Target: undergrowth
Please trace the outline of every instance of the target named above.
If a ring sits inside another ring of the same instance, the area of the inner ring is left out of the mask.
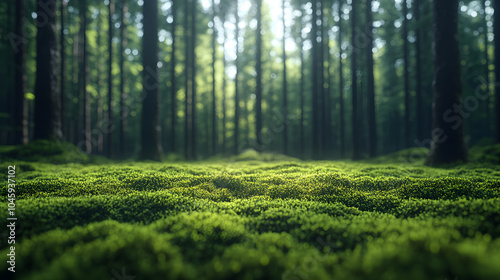
[[[47,149],[46,155],[29,155],[19,147],[0,150],[2,166],[16,164],[16,215],[19,225],[16,229],[16,279],[117,279],[123,273],[141,279],[473,279],[500,279],[500,166],[496,165],[499,145],[471,149],[471,162],[465,165],[430,168],[423,165],[422,149],[408,150],[376,159],[358,162],[342,161],[305,161],[277,155],[260,155],[252,151],[233,158],[189,163],[112,162],[95,160],[80,154],[79,160],[71,160],[67,155],[68,150]],[[2,280],[10,276],[6,259],[9,244],[1,242],[0,265]],[[4,203],[0,204],[0,220],[7,219],[7,185],[3,184],[0,191]],[[0,177],[3,182],[8,178],[5,171]]]

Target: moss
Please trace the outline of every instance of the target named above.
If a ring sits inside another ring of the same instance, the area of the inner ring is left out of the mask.
[[[498,279],[500,255],[500,168],[494,160],[481,162],[486,154],[494,159],[496,146],[484,146],[470,153],[480,159],[461,166],[441,168],[430,168],[423,165],[423,160],[401,163],[398,158],[408,155],[408,151],[370,161],[354,162],[301,161],[289,158],[282,161],[267,155],[269,161],[262,161],[262,156],[253,152],[227,162],[218,159],[202,162],[150,163],[114,162],[101,158],[90,158],[87,163],[74,162],[54,165],[49,162],[28,161],[29,156],[22,155],[23,161],[17,161],[16,214],[21,224],[16,233],[17,272],[19,279],[116,279],[115,272],[147,279],[425,279]],[[0,244],[0,276],[7,279],[7,243]],[[0,207],[0,219],[7,219],[7,206],[4,202]],[[7,186],[1,185],[0,194],[6,198]],[[46,158],[58,157],[58,152],[52,152]]]

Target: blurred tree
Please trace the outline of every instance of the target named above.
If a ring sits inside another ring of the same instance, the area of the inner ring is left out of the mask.
[[[34,140],[42,139],[46,139],[58,141],[62,139],[60,105],[61,100],[58,85],[57,72],[57,68],[59,60],[57,51],[56,32],[56,0],[41,0],[37,2],[37,15],[36,20],[37,24],[36,47],[36,65],[37,69],[36,73],[35,98],[35,109],[34,116],[35,120],[34,135]]]
[[[15,99],[14,114],[13,118],[15,127],[14,132],[14,144],[28,144],[28,104],[25,97],[26,81],[26,39],[21,37],[22,32],[25,28],[24,23],[25,8],[24,7],[24,1],[16,1],[15,8],[15,32],[17,39],[17,43],[14,50],[15,54],[15,66],[14,70],[15,82],[14,91]]]
[[[143,48],[142,52],[143,64],[143,95],[142,108],[141,131],[141,158],[151,160],[158,161],[162,161],[161,131],[161,127],[159,123],[159,97],[158,88],[159,84],[158,73],[158,4],[157,0],[144,1],[143,8]]]
[[[462,89],[460,73],[460,59],[458,37],[458,0],[440,1],[442,0],[434,0],[434,66],[435,70],[434,87],[434,129],[431,149],[426,164],[433,165],[455,162],[460,160],[465,161],[467,158],[467,153],[463,139],[463,119],[462,108],[460,99]],[[452,108],[456,114],[451,116]]]

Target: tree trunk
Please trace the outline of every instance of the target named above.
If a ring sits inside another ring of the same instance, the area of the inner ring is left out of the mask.
[[[34,140],[45,139],[58,141],[62,139],[60,105],[61,100],[58,85],[58,57],[56,35],[56,0],[41,0],[37,2],[37,34],[36,39],[37,43],[36,50],[37,55],[36,60],[37,69],[36,73],[35,94],[35,108],[34,117],[35,121],[34,134]]]
[[[235,65],[236,69],[235,82],[235,94],[234,98],[235,102],[235,112],[234,121],[235,125],[234,134],[234,155],[239,153],[238,149],[239,145],[239,113],[240,109],[239,102],[239,47],[240,45],[238,40],[240,31],[239,24],[240,20],[239,13],[239,0],[235,0],[235,15],[236,27],[235,31],[236,47],[236,54]]]
[[[284,127],[283,136],[283,153],[286,154],[288,153],[288,104],[287,71],[287,66],[286,59],[287,61],[286,48],[286,30],[285,7],[285,0],[282,0],[282,26],[283,30],[282,43],[282,49],[283,71],[283,123]]]
[[[113,77],[112,73],[113,53],[113,46],[112,42],[113,36],[113,21],[112,17],[114,13],[115,6],[114,5],[114,0],[109,0],[108,11],[109,12],[108,17],[108,50],[109,54],[108,63],[108,105],[107,118],[106,122],[109,128],[110,128],[107,134],[107,154],[109,158],[113,157],[113,141],[112,137],[113,117],[113,109],[112,105],[113,97]]]
[[[227,148],[226,129],[227,119],[226,110],[227,110],[226,106],[227,90],[226,92],[227,83],[226,74],[227,62],[225,54],[226,42],[227,35],[226,30],[225,26],[224,28],[225,17],[224,16],[222,20],[223,26],[223,64],[222,85],[222,109],[223,113],[222,124],[222,152],[226,154]]]
[[[438,0],[434,0],[434,17],[433,38],[434,42],[433,47],[435,76],[434,77],[434,102],[433,107],[434,127],[431,148],[426,164],[434,165],[467,160],[467,153],[463,139],[463,132],[461,103],[460,99],[462,88],[460,74],[460,62],[458,38],[458,0],[450,0],[446,1]],[[456,114],[450,114],[454,108]]]
[[[125,91],[125,69],[124,65],[125,59],[125,49],[127,45],[127,39],[126,30],[127,22],[125,17],[128,11],[128,7],[127,0],[122,0],[121,13],[120,38],[121,38],[119,67],[120,69],[120,154],[124,155],[126,148],[126,138],[128,110],[127,110],[125,102],[127,98],[127,94]]]
[[[191,97],[190,76],[191,72],[190,65],[190,49],[189,22],[190,24],[189,17],[190,12],[189,5],[190,1],[184,1],[184,29],[185,55],[185,62],[184,60],[185,68],[185,129],[184,133],[185,147],[185,159],[190,161],[191,157],[191,137],[190,133],[191,129]]]
[[[368,0],[366,10],[367,27],[369,28],[368,41],[368,46],[366,47],[367,63],[368,86],[367,90],[368,106],[368,120],[369,134],[368,138],[369,146],[369,156],[374,158],[377,154],[377,136],[376,119],[375,96],[374,64],[373,51],[373,25],[372,4],[372,0]]]
[[[426,137],[424,130],[424,120],[422,88],[422,50],[421,48],[422,34],[420,11],[421,7],[420,1],[414,1],[414,13],[415,19],[417,26],[415,32],[416,42],[415,40],[416,50],[416,100],[417,132],[417,136],[420,141]]]
[[[172,5],[171,9],[172,13],[172,45],[170,77],[171,81],[171,120],[170,145],[170,151],[175,154],[176,150],[176,134],[177,112],[177,85],[176,68],[175,70],[177,64],[176,59],[176,51],[177,47],[176,40],[177,14],[177,6],[178,0],[172,0]]]
[[[495,58],[495,106],[496,128],[496,142],[500,144],[500,0],[494,0],[494,42],[495,48],[494,52]]]
[[[354,1],[352,1],[351,18],[351,25],[352,35],[351,42],[353,49],[351,57],[351,64],[352,86],[351,84],[352,92],[352,136],[353,154],[352,156],[353,160],[357,160],[361,158],[359,146],[360,140],[359,142],[358,125],[358,103],[357,66],[357,53],[359,49],[357,42],[358,35],[357,22],[357,6]]]
[[[158,89],[158,27],[158,4],[157,0],[144,1],[143,8],[144,17],[143,18],[143,38],[142,42],[143,46],[143,97],[142,108],[141,131],[141,159],[161,161],[162,157],[161,134],[161,127],[159,121],[159,105],[160,103]]]
[[[101,74],[101,69],[100,65],[96,65],[97,79],[97,89],[96,112],[96,116],[95,125],[98,126],[102,125],[103,117],[104,119],[103,108],[103,82]],[[104,141],[103,136],[100,135],[97,144],[97,150],[99,154],[102,154],[104,147]],[[102,39],[101,32],[97,32],[97,46],[102,46]],[[102,16],[100,10],[97,19],[97,25],[101,27]],[[102,52],[98,51],[98,56],[101,57],[101,53]],[[99,50],[101,49],[98,47]]]
[[[195,159],[197,158],[197,139],[196,128],[197,130],[196,121],[196,104],[197,100],[196,85],[196,37],[197,11],[197,6],[198,0],[192,0],[191,13],[191,41],[192,39],[191,48],[191,68],[192,74],[191,78],[192,80],[191,84],[192,100],[191,104],[192,108],[191,111],[192,117],[191,134],[192,154],[192,158]]]
[[[218,141],[217,132],[217,114],[216,109],[217,111],[216,100],[216,68],[215,66],[217,57],[216,56],[217,51],[217,47],[216,43],[217,35],[215,24],[216,12],[217,14],[215,0],[212,0],[212,43],[212,65],[211,63],[212,71],[212,133],[212,155],[215,155],[217,152],[217,145]]]
[[[88,6],[86,0],[82,0],[80,3],[80,21],[81,19],[80,31],[83,38],[82,47],[82,56],[80,68],[80,75],[81,79],[80,83],[83,100],[83,129],[81,132],[84,136],[84,151],[88,154],[92,153],[91,138],[91,124],[90,95],[87,89],[88,81],[88,62],[87,39],[86,31],[87,29],[87,10]]]
[[[343,3],[339,0],[338,13],[339,18],[338,29],[339,59],[339,105],[340,109],[339,111],[340,117],[339,115],[340,127],[340,155],[342,159],[345,155],[345,113],[344,92],[344,81],[343,64],[343,60],[342,55],[343,57],[342,41],[343,37],[342,18],[343,11],[342,10],[342,5]]]
[[[488,51],[489,47],[488,32],[488,24],[486,8],[486,0],[482,0],[482,6],[484,13],[484,22],[483,26],[484,32],[484,49],[485,47],[484,53],[485,65],[484,65],[486,89],[485,92],[486,96],[486,100],[484,101],[486,114],[485,125],[487,129],[486,134],[490,138],[491,129],[490,124],[491,124],[490,99],[490,72],[489,68],[490,64],[490,60]]]
[[[25,97],[26,79],[26,74],[25,70],[26,66],[26,40],[21,39],[17,45],[17,49],[15,49],[15,64],[14,68],[15,84],[15,96],[14,123],[15,131],[14,140],[14,144],[19,145],[28,143],[28,104]],[[24,16],[25,12],[24,7],[24,1],[16,1],[15,8],[15,34],[21,34],[24,27]]]
[[[317,40],[318,34],[318,28],[317,24],[318,18],[317,12],[318,6],[318,0],[312,0],[312,22],[311,35],[312,47],[311,51],[312,69],[312,118],[313,116],[312,131],[313,158],[316,159],[319,157],[320,151],[320,139],[318,134],[319,128],[319,114],[318,101],[320,89],[319,86],[318,59],[319,54],[318,53],[319,49]]]
[[[257,22],[256,57],[256,110],[256,134],[258,146],[260,147],[262,143],[262,127],[263,129],[262,120],[262,33],[261,35],[262,27],[262,0],[257,0]]]
[[[300,57],[300,148],[301,156],[304,157],[305,155],[305,98],[305,64],[304,53],[303,49],[305,40],[302,36],[303,22],[303,16],[300,16],[300,22],[301,26],[299,36],[300,34],[300,53],[299,51]]]
[[[404,148],[409,147],[411,141],[410,139],[411,135],[410,130],[411,130],[410,123],[410,91],[409,80],[410,76],[409,69],[410,66],[409,55],[408,26],[408,5],[407,0],[402,1],[403,9],[403,30],[404,52],[404,80],[405,96],[404,100],[405,106],[405,114],[404,118],[405,120],[404,129],[405,133],[404,142]]]
[[[61,65],[60,67],[60,84],[61,106],[61,129],[63,136],[63,138],[67,139],[66,132],[66,105],[65,84],[66,80],[65,77],[66,73],[65,50],[65,36],[64,32],[65,24],[65,19],[66,1],[62,0],[60,2],[60,60]]]

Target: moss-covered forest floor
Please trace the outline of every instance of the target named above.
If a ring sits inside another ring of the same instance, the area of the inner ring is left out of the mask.
[[[423,165],[424,150],[412,149],[369,161],[303,161],[276,155],[260,155],[252,151],[233,158],[196,162],[162,162],[107,161],[99,158],[88,158],[77,151],[40,142],[24,148],[0,147],[2,165],[0,219],[7,225],[8,211],[7,165],[16,165],[15,215],[17,219],[16,236],[16,279],[136,279],[305,279],[500,279],[500,146],[488,146],[472,149],[469,164],[432,168]],[[5,279],[12,277],[7,259],[10,248],[6,241],[8,233],[4,224],[0,252],[0,278]]]

